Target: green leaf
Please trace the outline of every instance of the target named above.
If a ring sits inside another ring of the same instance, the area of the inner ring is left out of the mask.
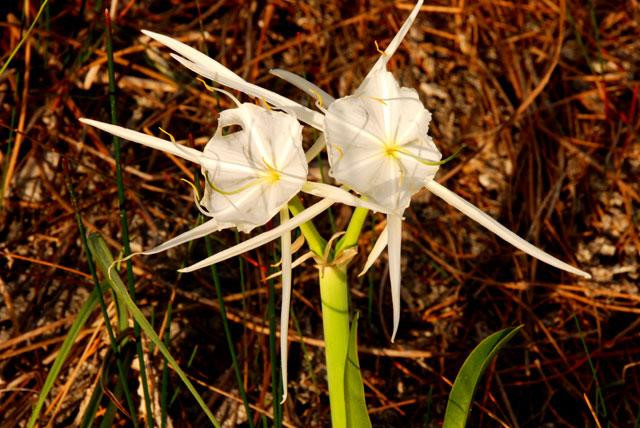
[[[357,335],[358,315],[357,313],[351,324],[345,370],[345,383],[344,381],[347,423],[347,428],[368,428],[372,427],[369,417],[365,400],[364,387],[360,371],[358,356]]]
[[[45,381],[35,406],[33,410],[27,425],[30,428],[34,427],[36,423],[45,401],[55,382],[64,364],[72,349],[73,345],[79,334],[82,328],[85,324],[93,311],[98,301],[98,289],[96,286],[87,300],[83,305],[78,313],[61,346]]]
[[[143,331],[165,357],[168,363],[177,374],[191,393],[211,422],[216,428],[220,428],[220,425],[185,373],[181,369],[151,325],[129,295],[124,284],[115,271],[108,272],[113,262],[112,256],[104,240],[98,234],[92,234],[89,238],[89,245],[91,252],[97,263],[100,269],[107,278],[110,285],[120,301],[125,305],[132,316],[139,325]]]
[[[466,424],[467,419],[474,393],[478,383],[484,371],[495,355],[523,326],[520,326],[508,328],[497,332],[484,339],[470,354],[465,361],[456,378],[447,403],[443,428],[464,428]]]

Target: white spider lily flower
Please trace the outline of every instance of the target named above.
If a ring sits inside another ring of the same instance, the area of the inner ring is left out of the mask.
[[[427,133],[431,115],[423,106],[415,89],[401,87],[386,67],[388,61],[400,44],[418,13],[423,1],[418,1],[409,17],[353,95],[338,99],[332,102],[325,111],[325,133],[330,169],[329,174],[339,182],[345,184],[357,192],[395,212],[408,208],[412,196],[433,179],[438,169],[441,154]],[[393,314],[393,331],[391,341],[395,339],[400,319],[401,253],[402,219],[399,215],[391,214],[387,216],[389,268]]]
[[[246,102],[236,108],[225,110],[220,113],[217,130],[201,152],[175,143],[112,125],[87,119],[80,119],[85,123],[126,139],[170,153],[201,165],[206,184],[203,196],[198,203],[210,220],[202,226],[201,236],[230,226],[247,233],[257,226],[262,226],[277,213],[294,196],[306,185],[308,170],[302,147],[302,127],[294,117],[282,112],[268,110]],[[234,125],[241,127],[240,131],[223,136],[223,131]]]
[[[231,223],[244,232],[250,232],[254,227],[263,225],[277,213],[305,184],[308,171],[301,144],[302,138],[302,127],[296,119],[290,115],[276,111],[270,111],[252,104],[245,103],[236,108],[222,111],[219,116],[217,129],[212,139],[204,148],[203,153],[205,157],[225,161],[225,168],[221,165],[213,169],[203,166],[202,172],[207,182],[201,204],[208,211],[210,216],[221,222]],[[223,129],[235,125],[242,126],[242,130],[223,136]]]
[[[269,110],[252,104],[241,104],[234,99],[239,107],[221,112],[217,130],[202,152],[176,143],[151,136],[117,126],[84,118],[80,121],[122,138],[164,151],[201,165],[206,184],[203,197],[196,203],[200,211],[212,219],[152,249],[138,253],[148,255],[162,252],[181,244],[225,228],[234,227],[243,232],[250,232],[253,228],[263,225],[279,211],[281,223],[277,228],[216,254],[181,271],[188,272],[205,267],[242,253],[280,237],[282,254],[282,284],[283,302],[281,310],[281,350],[283,384],[287,385],[287,348],[292,271],[290,231],[322,212],[336,201],[355,206],[361,206],[378,211],[385,211],[380,205],[359,199],[345,190],[324,184],[307,182],[308,166],[302,146],[302,127],[294,116],[278,111]],[[326,198],[289,220],[287,203],[300,191]],[[241,127],[240,131],[224,135],[223,130],[235,125]],[[286,389],[282,399],[286,399]]]
[[[367,260],[363,273],[369,268],[388,245],[389,269],[393,309],[393,341],[398,329],[400,314],[401,250],[402,220],[398,214],[408,207],[412,195],[424,187],[517,248],[550,265],[589,279],[589,274],[559,260],[524,240],[471,204],[435,181],[434,177],[442,161],[440,153],[427,133],[431,115],[423,106],[415,89],[401,87],[386,67],[390,58],[399,46],[415,19],[423,2],[419,0],[416,4],[408,18],[353,95],[335,100],[301,77],[282,70],[275,70],[271,72],[319,99],[318,104],[325,114],[324,129],[330,166],[330,175],[353,190],[372,201],[383,206],[391,213],[387,215],[387,225],[375,244]],[[323,108],[322,97],[328,101]]]

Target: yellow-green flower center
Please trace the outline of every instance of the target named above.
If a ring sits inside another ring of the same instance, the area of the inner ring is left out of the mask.
[[[385,144],[385,145],[383,149],[384,151],[384,155],[387,157],[393,158],[397,158],[400,147],[394,142],[395,143]]]

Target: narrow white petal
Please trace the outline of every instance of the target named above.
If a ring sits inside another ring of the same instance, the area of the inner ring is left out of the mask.
[[[263,171],[248,165],[216,159],[207,156],[201,151],[159,138],[118,126],[85,118],[80,118],[79,121],[83,123],[97,128],[109,133],[130,141],[144,145],[148,147],[163,151],[193,162],[210,169],[223,168],[227,170],[245,174],[259,174]]]
[[[207,69],[214,70],[218,73],[232,79],[244,80],[242,78],[218,62],[201,52],[189,46],[170,37],[147,30],[142,30],[142,33],[159,42],[173,50],[188,59],[192,62],[201,66]]]
[[[592,276],[590,274],[567,264],[531,244],[520,237],[467,201],[433,180],[427,183],[426,187],[433,193],[444,200],[449,204],[494,233],[517,248],[545,263],[555,267],[588,279]]]
[[[171,56],[187,68],[200,75],[226,86],[244,93],[250,96],[258,98],[286,111],[291,111],[301,121],[317,129],[322,131],[323,127],[323,115],[276,93],[247,82],[242,79],[229,77],[226,73],[220,73],[221,69],[229,70],[220,64],[217,69],[212,69],[193,62],[176,54],[171,54]]]
[[[159,253],[192,240],[200,238],[227,227],[231,227],[231,224],[221,224],[214,219],[211,219],[198,226],[171,239],[160,245],[152,249],[144,251],[138,254],[149,255]]]
[[[305,156],[307,163],[311,162],[324,148],[326,145],[326,141],[324,131],[316,140],[310,149],[306,153],[305,151]]]
[[[294,261],[293,262],[291,266],[292,270],[297,267],[299,266],[306,261],[314,257],[314,253],[310,251],[298,258]],[[267,280],[275,278],[282,275],[282,270],[274,273],[264,278],[264,280]]]
[[[402,217],[394,215],[387,215],[388,240],[388,248],[389,270],[391,289],[393,312],[393,331],[391,341],[394,341],[398,329],[400,318],[401,276],[401,251],[402,229]]]
[[[360,207],[375,211],[376,212],[388,213],[389,210],[375,203],[363,199],[356,196],[341,188],[334,186],[322,183],[307,181],[302,188],[302,191],[316,196],[328,198],[341,203],[355,207]]]
[[[281,239],[282,280],[282,299],[280,324],[281,330],[280,340],[281,356],[281,367],[283,386],[283,394],[281,404],[286,400],[288,389],[288,340],[289,320],[290,304],[292,288],[292,265],[291,242],[291,237],[290,230],[282,234]],[[289,219],[289,212],[286,206],[280,212],[280,224],[286,224]]]
[[[358,276],[363,276],[370,268],[373,264],[379,257],[388,244],[388,225],[386,225],[376,241],[368,257],[364,267]]]
[[[282,69],[271,69],[270,73],[290,83],[303,91],[315,99],[319,100],[321,105],[326,108],[335,100],[335,98],[311,82],[296,74]]]
[[[172,154],[184,159],[200,164],[203,153],[195,149],[142,133],[118,126],[86,118],[80,118],[79,121],[87,125],[89,125],[124,139]]]
[[[220,262],[256,248],[269,242],[277,238],[286,232],[293,230],[321,213],[331,206],[335,201],[328,199],[324,199],[306,209],[288,221],[271,230],[249,239],[237,245],[222,251],[207,258],[193,265],[179,270],[179,272],[191,272]]]
[[[416,18],[424,1],[422,0],[418,0],[416,4],[398,32],[394,37],[381,56],[372,68],[369,73],[370,74],[375,71],[381,70],[385,68],[390,58],[395,52],[400,45]]]

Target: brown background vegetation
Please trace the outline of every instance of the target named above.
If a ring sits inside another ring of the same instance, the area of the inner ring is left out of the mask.
[[[426,192],[418,194],[406,216],[403,250],[403,314],[397,343],[388,342],[391,310],[384,258],[363,279],[355,277],[380,229],[383,217],[372,216],[352,269],[352,307],[360,313],[361,362],[374,426],[440,426],[451,382],[469,350],[492,331],[522,323],[525,328],[486,373],[476,397],[470,426],[635,426],[640,414],[639,230],[640,163],[638,87],[640,58],[640,11],[637,1],[518,0],[429,1],[389,66],[404,86],[416,88],[433,116],[430,133],[446,156],[464,144],[460,157],[441,168],[437,179],[543,249],[590,272],[594,278],[587,281],[536,263]],[[74,216],[77,208],[88,230],[101,232],[116,254],[120,249],[120,224],[110,137],[79,125],[78,116],[109,121],[103,8],[96,1],[52,1],[0,80],[0,148],[5,181],[0,224],[0,419],[5,427],[25,421],[72,318],[92,287]],[[157,135],[161,126],[183,142],[201,148],[215,129],[217,113],[227,106],[138,31],[144,28],[171,35],[209,54],[248,79],[311,106],[313,100],[267,73],[274,66],[302,74],[336,97],[347,95],[357,86],[377,56],[374,41],[385,47],[414,4],[403,1],[347,1],[119,0],[112,14],[120,124]],[[184,368],[203,384],[237,395],[209,271],[180,276],[175,272],[185,261],[203,258],[205,245],[200,242],[161,255],[134,259],[139,304],[159,329],[169,301],[174,303],[171,350]],[[199,174],[194,166],[127,142],[122,153],[133,249],[149,248],[193,226],[197,216],[189,188],[180,180]],[[270,369],[264,276],[272,259],[273,248],[265,247],[218,266],[251,403],[270,412]],[[285,421],[296,426],[327,426],[328,403],[324,378],[318,291],[313,267],[308,265],[296,270],[293,305],[297,326],[291,333],[290,398],[285,405]],[[56,415],[46,411],[41,420],[60,427],[71,424],[99,374],[108,342],[96,311],[51,395],[62,404]],[[11,1],[0,17],[0,49],[3,64],[24,35],[40,6],[37,0]],[[183,387],[169,411],[175,426],[202,426],[206,421]],[[221,420],[243,420],[238,402],[203,387],[203,394]],[[237,242],[233,231],[216,234],[217,249]],[[332,214],[339,231],[349,216],[348,208],[334,208]],[[75,185],[77,206],[72,203],[65,181]],[[330,223],[326,218],[317,225],[330,236]],[[149,355],[153,366],[161,366],[160,356]],[[317,173],[327,164],[315,162],[312,172]],[[127,418],[119,413],[118,426],[127,425]],[[73,374],[71,389],[61,388]],[[180,385],[172,373],[172,387]]]

